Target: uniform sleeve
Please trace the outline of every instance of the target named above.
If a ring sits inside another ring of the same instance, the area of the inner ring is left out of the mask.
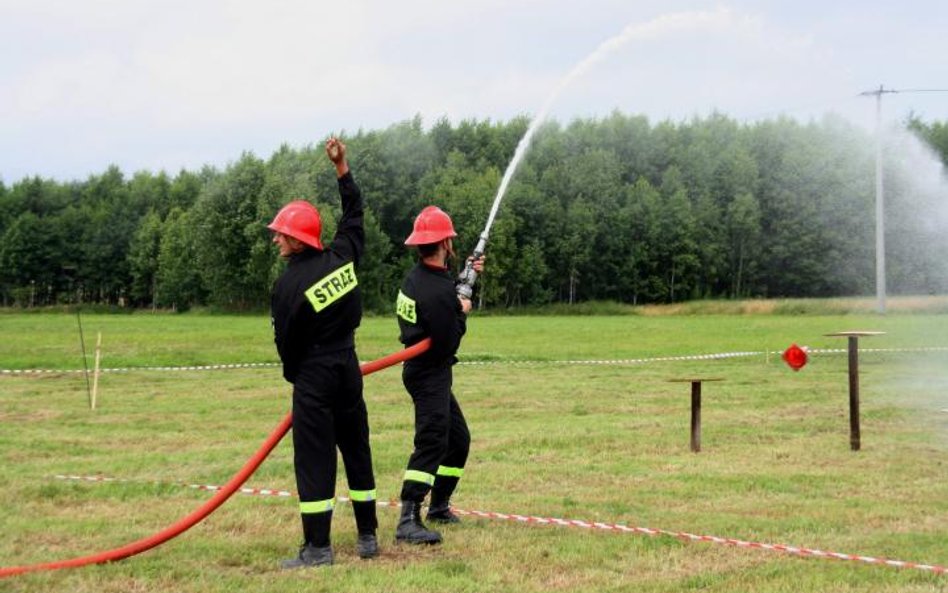
[[[430,355],[432,359],[441,360],[452,358],[459,348],[461,339],[466,331],[466,317],[462,310],[460,302],[453,291],[445,291],[438,294],[427,311],[425,320],[432,342],[430,349]]]
[[[284,379],[293,384],[298,373],[300,364],[298,357],[299,348],[294,345],[296,338],[294,334],[291,312],[286,303],[282,303],[275,289],[271,296],[271,322],[274,332],[274,342],[282,363]]]
[[[345,174],[337,179],[342,206],[342,215],[337,226],[337,230],[331,245],[331,249],[346,258],[358,264],[364,250],[365,241],[364,220],[364,206],[361,191],[350,171]]]

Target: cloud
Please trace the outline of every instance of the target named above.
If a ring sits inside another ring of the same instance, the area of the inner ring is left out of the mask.
[[[629,36],[591,63],[557,98],[550,113],[559,120],[605,114],[614,109],[679,120],[716,109],[738,118],[770,117],[782,113],[803,119],[830,110],[847,110],[872,122],[873,105],[855,94],[886,79],[875,79],[863,56],[871,53],[882,72],[897,72],[913,85],[926,83],[918,73],[909,81],[910,67],[927,63],[927,72],[945,72],[943,32],[920,17],[864,1],[858,11],[801,0],[792,10],[735,0],[724,8],[694,10],[694,0],[594,0],[582,8],[561,0],[407,0],[403,1],[239,0],[32,0],[28,2],[1,1],[4,17],[0,24],[0,163],[7,182],[26,174],[85,175],[116,161],[124,168],[193,168],[250,150],[265,156],[281,144],[311,142],[331,131],[381,128],[420,113],[429,125],[439,118],[505,120],[521,114],[536,115],[567,74],[609,38]],[[895,115],[923,97],[885,97]],[[878,40],[891,38],[913,60],[902,62]],[[920,112],[935,118],[947,112],[942,108]]]

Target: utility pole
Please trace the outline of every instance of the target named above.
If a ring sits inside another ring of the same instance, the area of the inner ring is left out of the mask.
[[[861,96],[876,96],[876,148],[875,171],[875,209],[876,279],[877,309],[880,314],[886,314],[886,280],[885,257],[884,220],[884,204],[882,150],[881,97],[885,93],[895,93],[899,91],[891,89],[885,89],[881,84],[878,89],[860,93]]]
[[[884,196],[882,156],[883,144],[883,136],[881,116],[883,94],[927,92],[946,92],[948,89],[887,89],[882,85],[877,89],[862,92],[859,96],[876,96],[876,145],[875,184],[876,198],[875,202],[876,242],[876,279],[877,309],[880,314],[886,314],[886,278],[884,224]]]

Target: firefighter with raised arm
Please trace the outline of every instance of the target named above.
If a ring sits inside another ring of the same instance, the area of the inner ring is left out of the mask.
[[[426,527],[421,518],[421,505],[430,490],[431,496],[426,521],[438,523],[455,523],[460,520],[451,510],[450,499],[463,473],[470,446],[470,436],[467,424],[452,389],[452,366],[457,362],[456,353],[466,329],[466,317],[472,307],[471,299],[458,295],[455,276],[448,269],[449,258],[454,256],[452,239],[456,236],[450,216],[436,206],[428,206],[415,218],[413,231],[404,243],[417,249],[418,261],[405,278],[397,297],[396,310],[402,343],[408,347],[430,336],[432,344],[428,350],[403,364],[402,380],[413,401],[415,417],[414,449],[408,461],[400,496],[402,508],[395,541],[416,544],[436,544],[441,542],[441,534]],[[483,270],[483,255],[469,262],[478,274]]]
[[[292,405],[294,463],[304,540],[297,557],[283,562],[284,569],[333,564],[330,535],[335,496],[337,449],[342,454],[358,532],[357,549],[360,558],[372,558],[378,555],[375,481],[373,473],[366,406],[363,397],[363,381],[354,345],[354,330],[361,324],[362,308],[357,269],[364,250],[363,199],[348,167],[345,144],[331,137],[324,148],[335,167],[343,211],[334,238],[327,247],[322,242],[320,212],[309,202],[296,199],[283,207],[268,226],[281,255],[289,264],[274,284],[271,299],[271,311],[276,347],[281,358],[284,378],[293,384]]]

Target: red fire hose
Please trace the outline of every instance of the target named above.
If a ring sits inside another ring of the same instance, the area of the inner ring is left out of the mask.
[[[210,499],[188,515],[167,528],[151,536],[112,550],[91,555],[62,561],[10,567],[0,567],[0,578],[34,571],[51,570],[111,562],[133,556],[157,546],[179,535],[208,516],[234,494],[262,463],[292,426],[292,414],[288,414],[272,432],[257,451],[237,473],[219,490]],[[362,365],[360,370],[364,376],[417,356],[429,348],[431,339],[426,339],[408,348]]]

